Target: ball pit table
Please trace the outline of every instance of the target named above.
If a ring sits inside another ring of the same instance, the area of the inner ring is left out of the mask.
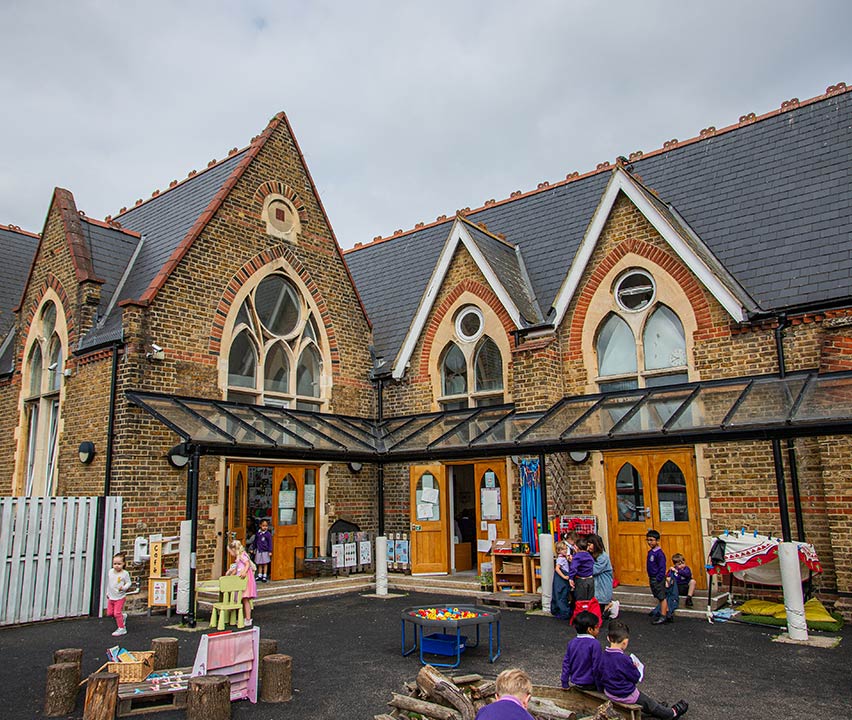
[[[428,606],[407,608],[401,612],[401,632],[402,656],[408,656],[420,647],[420,663],[441,667],[459,667],[462,653],[467,647],[476,647],[480,642],[480,627],[487,624],[489,644],[488,657],[492,663],[501,655],[500,634],[500,621],[501,615],[499,610],[472,605],[449,605],[447,606]],[[443,663],[425,660],[424,653],[447,656],[454,659],[454,662]],[[463,628],[475,628],[477,641],[471,645],[462,633]],[[412,645],[407,647],[406,626],[409,622],[413,626],[414,636]],[[424,629],[433,633],[424,635]]]

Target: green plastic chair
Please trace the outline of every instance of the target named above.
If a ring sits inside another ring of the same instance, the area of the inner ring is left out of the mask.
[[[241,628],[245,627],[242,597],[247,587],[247,578],[241,578],[237,576],[224,576],[219,579],[219,588],[220,598],[219,602],[214,603],[210,623],[210,627],[216,626],[219,631],[224,630],[226,623]]]

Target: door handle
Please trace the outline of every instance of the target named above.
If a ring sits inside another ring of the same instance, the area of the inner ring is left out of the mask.
[[[411,530],[414,531],[421,531],[422,529],[421,525],[417,524],[412,524],[411,526]]]

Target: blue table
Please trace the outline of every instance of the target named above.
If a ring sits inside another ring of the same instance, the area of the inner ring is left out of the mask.
[[[454,605],[450,606],[427,606],[406,608],[401,614],[401,633],[402,655],[407,656],[419,648],[421,664],[454,668],[459,666],[462,652],[465,648],[478,646],[480,639],[480,626],[488,625],[489,641],[489,662],[493,662],[501,655],[500,634],[500,621],[501,615],[499,610],[472,605]],[[476,613],[475,617],[455,619],[430,619],[417,614],[422,610],[455,610]],[[428,662],[423,653],[445,655],[455,659],[450,663]],[[406,648],[406,623],[411,623],[414,630],[413,645]],[[467,637],[462,635],[462,628],[476,629],[476,643],[470,644]],[[434,631],[440,631],[440,635],[424,635],[424,628]]]

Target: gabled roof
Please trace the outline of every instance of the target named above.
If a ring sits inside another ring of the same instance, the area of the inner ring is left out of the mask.
[[[657,152],[632,154],[628,168],[639,177],[637,196],[652,197],[651,188],[663,201],[647,200],[683,242],[732,295],[729,312],[736,303],[748,312],[779,312],[801,307],[826,307],[852,300],[852,203],[849,196],[852,185],[852,94],[842,82],[817,98],[802,102],[794,100],[763,116],[745,115],[739,122],[723,129],[707,128],[695,139],[669,142]],[[486,227],[520,249],[536,301],[546,316],[554,306],[610,180],[613,165],[604,162],[594,171],[549,184],[466,213],[466,219]],[[375,342],[387,359],[396,359],[433,271],[450,221],[444,220],[349,250],[345,256],[373,323]]]
[[[482,228],[458,216],[451,227],[426,288],[419,300],[417,311],[405,337],[402,347],[395,360],[392,373],[394,378],[402,378],[406,366],[428,318],[456,251],[460,245],[465,247],[517,328],[525,327],[540,321],[541,315],[535,302],[521,258],[514,248],[499,238],[490,234]]]

